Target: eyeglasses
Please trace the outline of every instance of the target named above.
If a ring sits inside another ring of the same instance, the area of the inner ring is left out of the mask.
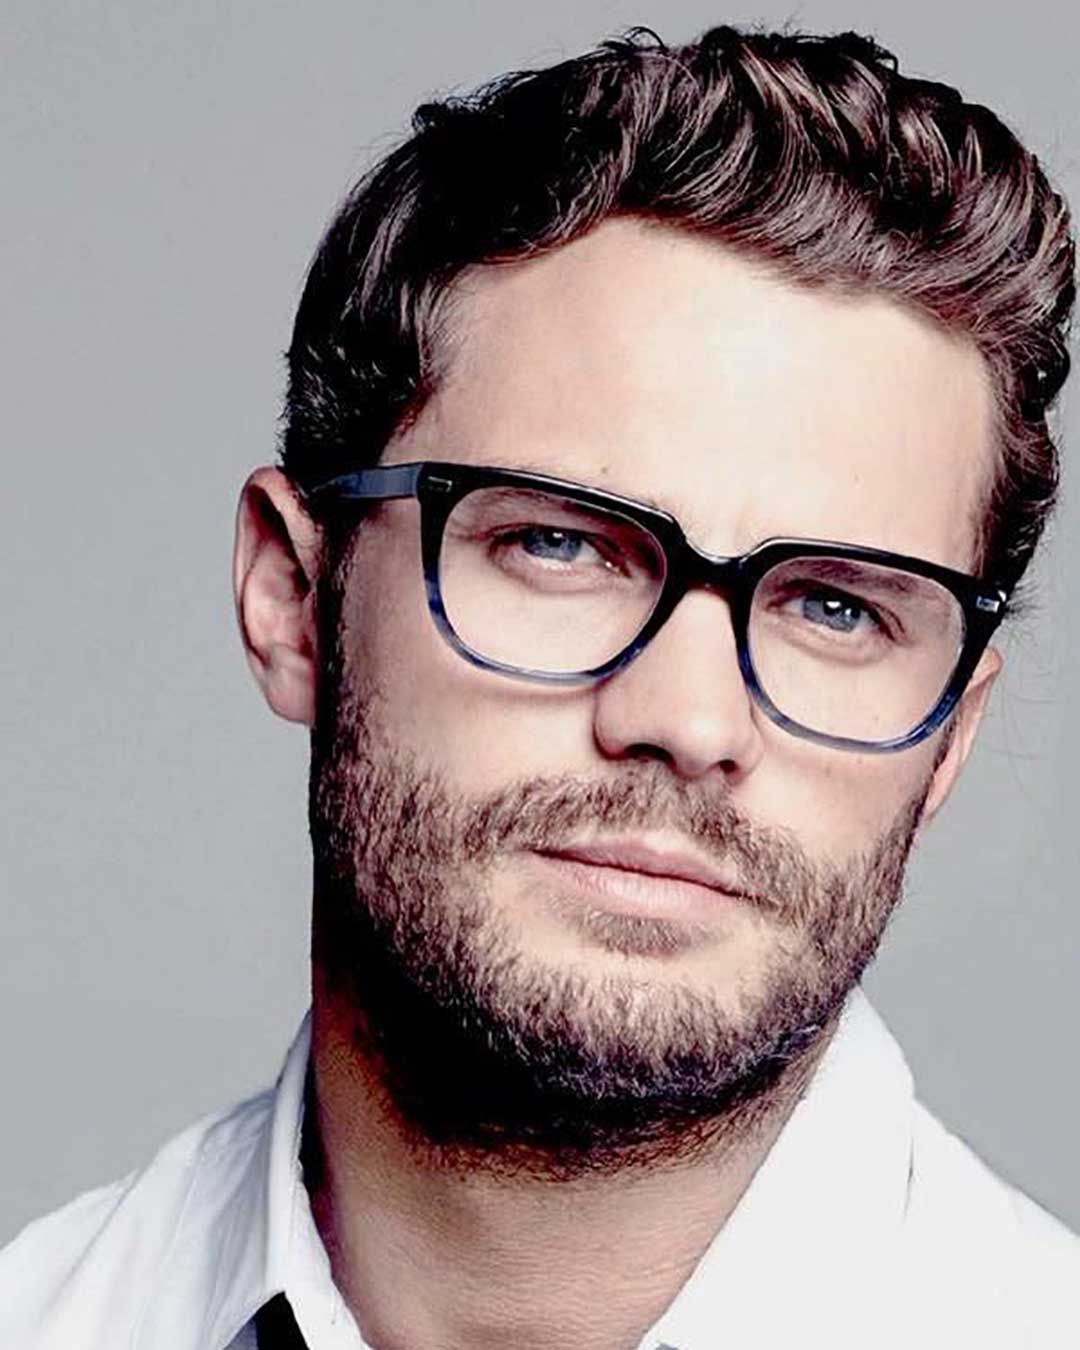
[[[932,734],[952,712],[1007,607],[1008,592],[963,572],[884,550],[816,540],[770,539],[738,557],[712,557],[691,544],[674,516],[637,501],[548,475],[493,467],[428,461],[370,468],[329,481],[308,493],[314,502],[417,498],[420,504],[422,560],[430,612],[440,633],[455,651],[476,666],[515,678],[564,685],[600,681],[638,656],[692,587],[714,589],[727,598],[742,677],[750,694],[773,721],[796,736],[840,749],[874,753],[905,750]]]

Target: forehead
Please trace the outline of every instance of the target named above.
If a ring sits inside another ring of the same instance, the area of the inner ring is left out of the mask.
[[[740,552],[771,534],[831,538],[895,549],[961,567],[969,565],[983,488],[990,468],[991,399],[984,365],[974,347],[888,299],[796,285],[706,240],[628,220],[608,222],[578,241],[533,260],[474,269],[458,284],[449,312],[445,375],[419,421],[391,449],[385,459],[443,458],[552,472],[653,502],[676,514],[699,546],[716,553]]]

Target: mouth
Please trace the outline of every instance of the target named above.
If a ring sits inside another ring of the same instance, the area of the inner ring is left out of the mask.
[[[535,850],[535,854],[565,883],[570,883],[601,907],[629,914],[702,920],[712,917],[732,904],[753,900],[732,877],[690,852],[640,839],[614,839]]]

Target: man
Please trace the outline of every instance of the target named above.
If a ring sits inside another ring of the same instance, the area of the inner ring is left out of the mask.
[[[0,1259],[4,1345],[219,1350],[230,1347],[642,1347],[1076,1344],[1078,1241],[990,1172],[915,1102],[903,1057],[857,988],[901,890],[907,853],[957,781],[1002,662],[993,644],[1052,504],[1057,465],[1045,415],[1064,379],[1074,263],[1065,209],[1034,160],[988,111],[896,73],[890,57],[865,39],[751,35],[722,27],[677,50],[642,35],[417,113],[414,135],[350,194],[317,253],[295,324],[282,467],[256,471],[241,498],[236,559],[237,610],[253,672],[273,710],[312,727],[313,1005],[275,1091],[181,1135],[143,1171],[30,1227]]]

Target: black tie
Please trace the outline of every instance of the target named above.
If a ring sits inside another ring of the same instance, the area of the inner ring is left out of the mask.
[[[258,1350],[308,1350],[285,1295],[281,1293],[271,1299],[255,1314],[255,1326]]]

